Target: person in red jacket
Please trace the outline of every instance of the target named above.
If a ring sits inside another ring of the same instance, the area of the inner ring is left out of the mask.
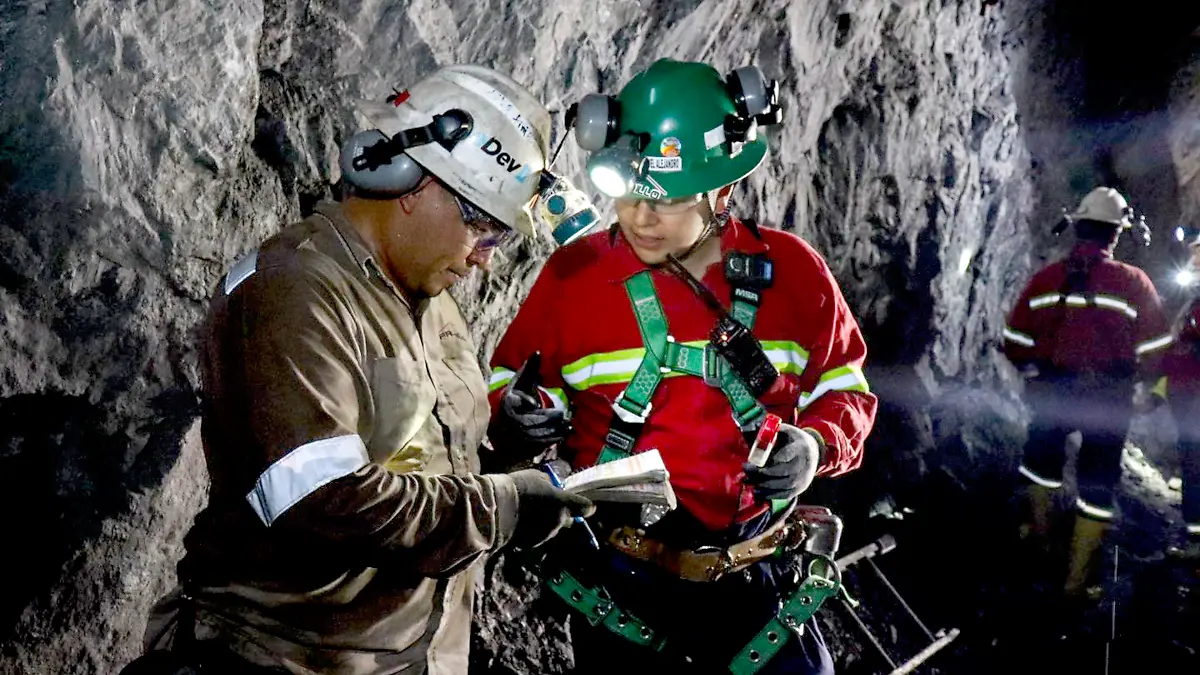
[[[1084,197],[1077,210],[1066,218],[1074,225],[1077,243],[1069,255],[1036,273],[1015,304],[1004,330],[1004,353],[1027,377],[1026,397],[1033,415],[1019,473],[1028,481],[1029,521],[1023,525],[1023,534],[1039,536],[1044,543],[1049,534],[1055,490],[1062,486],[1066,436],[1074,430],[1083,434],[1077,465],[1078,498],[1064,591],[1069,596],[1079,596],[1086,588],[1093,561],[1114,514],[1114,490],[1120,478],[1121,455],[1133,411],[1135,384],[1155,381],[1159,372],[1162,355],[1172,341],[1158,294],[1144,271],[1113,259],[1113,252],[1121,232],[1132,227],[1131,211],[1124,197],[1112,188],[1098,187]]]
[[[1172,547],[1168,550],[1175,556],[1194,562],[1200,561],[1200,297],[1196,297],[1185,309],[1177,322],[1175,343],[1164,357],[1163,366],[1164,382],[1158,393],[1167,399],[1178,430],[1177,447],[1181,462],[1183,481],[1182,513],[1186,531],[1186,543],[1180,547]],[[1191,259],[1187,274],[1191,277],[1200,266],[1200,229],[1180,227],[1177,231],[1177,238],[1189,247]]]
[[[662,60],[632,79],[615,99],[592,94],[577,105],[576,140],[593,153],[588,165],[591,182],[615,198],[618,223],[553,253],[492,357],[492,399],[497,412],[489,435],[499,455],[517,456],[526,448],[556,449],[574,471],[652,449],[660,452],[679,505],[671,512],[605,503],[591,521],[602,546],[596,552],[582,536],[564,542],[548,586],[581,613],[570,622],[576,665],[580,671],[636,673],[714,672],[811,673],[832,673],[831,659],[815,624],[802,614],[777,617],[781,601],[792,602],[790,559],[780,543],[796,501],[816,477],[835,477],[859,467],[878,404],[861,371],[867,351],[861,332],[825,261],[811,246],[793,234],[757,226],[727,213],[733,186],[760,165],[768,150],[761,126],[780,121],[776,87],[754,67],[741,68],[725,79],[705,64]],[[770,413],[782,419],[777,442],[763,467],[747,463],[750,444]],[[533,354],[540,355],[538,398],[525,395],[513,383],[524,380]]]

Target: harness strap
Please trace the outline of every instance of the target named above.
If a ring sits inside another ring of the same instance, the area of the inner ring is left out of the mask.
[[[552,591],[574,609],[583,614],[591,626],[601,625],[618,635],[638,645],[652,648],[656,651],[661,651],[665,643],[665,639],[637,617],[618,608],[604,588],[600,587],[588,587],[572,575],[564,570],[559,570],[547,582]]]
[[[826,599],[836,594],[841,585],[836,564],[826,558],[819,557],[810,564],[808,574],[797,590],[790,596],[777,613],[742,650],[729,664],[729,670],[734,675],[753,675],[765,666],[783,647],[791,637],[801,635],[804,623],[814,615]],[[831,578],[815,573],[814,568],[819,562],[835,572]]]

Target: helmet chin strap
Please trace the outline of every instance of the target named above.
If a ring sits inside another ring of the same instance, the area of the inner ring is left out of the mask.
[[[728,209],[719,214],[715,210],[715,205],[717,198],[717,193],[713,191],[704,192],[701,202],[705,207],[705,226],[698,238],[684,253],[675,257],[679,261],[686,260],[697,251],[710,239],[715,235],[719,235],[724,229],[729,219]]]

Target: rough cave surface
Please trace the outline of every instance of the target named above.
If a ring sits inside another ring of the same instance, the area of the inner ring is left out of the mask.
[[[1113,2],[1009,0],[734,0],[313,2],[309,0],[155,0],[148,2],[17,0],[0,7],[0,509],[5,516],[10,582],[0,596],[0,673],[113,673],[138,653],[148,607],[171,586],[182,535],[206,496],[196,423],[198,383],[192,331],[215,281],[239,254],[330,195],[339,143],[351,130],[350,98],[383,96],[440,63],[479,62],[510,72],[558,111],[588,92],[613,90],[659,56],[705,60],[725,71],[753,60],[780,81],[788,121],[772,138],[771,160],[739,191],[736,210],[806,237],[827,257],[868,337],[868,375],[883,404],[863,470],[817,490],[847,518],[846,546],[863,544],[884,530],[903,533],[890,573],[931,627],[958,625],[964,636],[927,672],[989,672],[1001,655],[1024,650],[1009,590],[1045,582],[1009,573],[1022,561],[1008,548],[1009,506],[1025,419],[1014,372],[995,350],[1005,314],[1031,269],[1065,250],[1047,231],[1059,212],[1100,181],[1125,189],[1156,230],[1148,250],[1122,243],[1121,255],[1150,269],[1172,308],[1184,298],[1166,293],[1174,223],[1200,217],[1200,74],[1193,12],[1163,1],[1132,17]],[[1132,565],[1110,590],[1139,635],[1183,659],[1196,653],[1195,636],[1182,636],[1176,584],[1147,581],[1169,574],[1155,548],[1175,530],[1179,496],[1163,482],[1172,470],[1170,420],[1141,420],[1128,458],[1119,541]],[[501,558],[489,567],[489,589],[480,602],[474,661],[478,672],[560,672],[571,664],[561,607],[539,600],[535,582]],[[512,249],[491,275],[477,275],[457,290],[485,358],[551,249],[548,238]],[[868,619],[895,655],[912,655],[924,639],[864,583]],[[823,620],[835,655],[848,672],[872,668],[870,653],[842,614],[829,610]],[[1120,46],[1088,18],[1106,11],[1121,15]],[[582,185],[581,154],[569,140],[559,162]]]

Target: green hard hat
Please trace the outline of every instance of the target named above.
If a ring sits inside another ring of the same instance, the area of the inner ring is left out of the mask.
[[[735,103],[719,73],[708,64],[661,59],[633,78],[616,97],[620,107],[619,133],[649,134],[649,142],[643,151],[644,175],[638,180],[629,196],[635,198],[672,199],[711,191],[738,181],[754,171],[766,156],[769,144],[761,132],[752,140],[731,145],[725,141],[725,116],[738,114]]]

